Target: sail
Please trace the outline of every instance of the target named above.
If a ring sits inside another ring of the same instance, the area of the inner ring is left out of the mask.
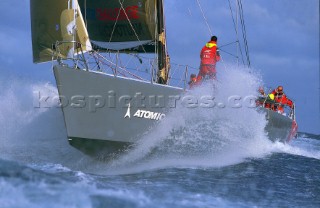
[[[168,84],[169,75],[170,67],[170,59],[167,51],[166,38],[165,24],[164,11],[163,0],[159,0],[157,1],[158,9],[157,13],[158,21],[158,25],[157,23],[158,31],[158,43],[157,41],[158,47],[158,78],[157,82],[161,84]]]
[[[158,83],[167,84],[170,65],[169,64],[169,57],[167,53],[163,4],[163,0],[60,0],[30,0],[33,53],[33,61],[37,63],[51,61],[52,57],[64,59],[68,57],[72,57],[80,51],[88,51],[93,49],[97,49],[101,51],[107,51],[148,53],[156,53],[158,57]],[[54,47],[57,41],[64,42],[59,48]],[[76,44],[73,42],[80,42],[81,44]]]
[[[79,4],[85,19],[91,42],[94,47],[100,49],[122,51],[151,52],[155,52],[156,26],[156,0],[120,0],[79,0]]]
[[[72,43],[63,43],[59,49],[59,56],[62,58],[71,57],[81,51],[86,51],[91,50],[91,46],[85,25],[77,0],[30,0],[31,20],[32,35],[33,55],[33,62],[38,63],[50,61],[57,50],[54,46],[57,41],[75,41],[81,43],[81,45]]]

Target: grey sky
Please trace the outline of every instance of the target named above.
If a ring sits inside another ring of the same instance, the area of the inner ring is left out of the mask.
[[[288,96],[292,97],[297,106],[297,117],[300,130],[320,134],[319,84],[320,80],[319,69],[319,0],[242,0],[252,68],[261,72],[264,81],[267,86],[274,87],[278,85],[283,85]],[[54,83],[53,75],[49,64],[33,65],[32,60],[30,25],[29,0],[0,0],[0,7],[0,36],[1,40],[0,55],[0,76],[5,76],[15,74],[19,76],[27,77],[35,81],[49,81]],[[204,43],[208,40],[210,35],[199,10],[196,0],[165,0],[168,46],[172,61],[197,67],[199,63],[199,53]],[[202,6],[214,34],[218,36],[220,45],[229,43],[236,40],[234,29],[227,0],[200,0]],[[225,62],[236,62],[231,56],[222,53]],[[231,53],[235,51],[235,46],[231,46],[223,48]]]

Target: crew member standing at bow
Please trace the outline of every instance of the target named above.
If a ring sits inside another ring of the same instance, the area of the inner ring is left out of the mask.
[[[216,77],[216,61],[217,63],[220,59],[220,56],[219,51],[217,45],[217,38],[216,36],[212,36],[211,39],[211,41],[207,42],[205,46],[202,48],[200,56],[201,61],[199,74],[198,74],[197,78],[197,82],[199,82],[203,79],[207,77],[209,77],[209,79],[215,79]]]

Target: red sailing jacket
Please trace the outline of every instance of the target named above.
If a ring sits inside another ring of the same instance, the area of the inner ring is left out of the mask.
[[[288,105],[291,109],[293,106],[293,102],[288,98],[287,97],[284,93],[282,95],[278,95],[278,94],[276,90],[274,90],[270,93],[273,94],[275,97],[275,102],[280,103],[284,105]]]
[[[215,41],[211,41],[207,43],[206,44],[203,48],[202,48],[200,56],[201,60],[201,65],[215,65],[218,60],[219,62],[220,58],[219,52],[217,52],[217,45]]]

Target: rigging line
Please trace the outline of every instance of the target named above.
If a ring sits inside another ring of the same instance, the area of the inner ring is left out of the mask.
[[[122,9],[131,27],[138,41],[141,43],[141,39],[140,41],[139,37],[136,32],[127,14],[124,8],[123,3],[125,1],[121,2],[121,0],[119,0],[120,6],[121,4],[121,9]],[[144,52],[147,53],[142,43],[141,46]]]
[[[238,37],[238,29],[235,22],[233,13],[230,0],[228,0],[229,4],[229,8],[231,13],[232,18],[235,31],[237,39],[237,43],[239,44],[239,48],[241,56],[241,57],[243,64],[243,66],[244,64],[245,66],[244,61],[243,55],[240,43]],[[239,58],[238,55],[237,58]]]
[[[113,29],[110,36],[109,43],[111,42],[115,29],[116,25],[117,25],[121,10],[119,9],[115,23],[113,26]],[[120,3],[120,0],[119,1]]]
[[[230,0],[228,0],[229,4],[229,7],[230,9],[233,22],[236,35],[238,34],[237,28],[236,25],[234,18],[234,17],[232,9]]]
[[[220,44],[219,49],[221,49],[223,47],[233,44],[238,42],[239,41],[235,41],[227,44],[221,45]]]
[[[180,70],[180,67],[176,67],[172,69],[174,70],[172,71],[171,69],[171,75],[170,73],[171,76],[169,77],[173,77],[174,76],[176,72]]]
[[[85,22],[86,28],[87,30],[87,0],[84,1],[85,17]]]
[[[110,64],[109,65],[105,63],[99,59],[99,56],[101,56],[98,52],[94,51],[93,52],[93,56],[94,56],[96,60],[98,60],[100,66],[100,62],[102,65],[107,65],[112,71],[113,74],[115,74],[115,70],[112,68]],[[107,70],[103,67],[102,69],[105,71]],[[101,71],[101,68],[100,69]]]
[[[207,26],[211,36],[213,35],[212,31],[209,24],[208,23],[208,22],[205,16],[202,8],[200,2],[200,0],[196,0],[200,9],[201,12],[204,20]]]
[[[221,49],[221,48],[235,43],[239,43],[240,44],[238,40],[234,42],[233,42],[220,46],[219,45],[219,50],[224,52],[236,58],[239,58],[239,56],[235,55],[232,54]],[[239,48],[240,52],[241,52],[241,56],[243,64],[244,65],[245,65],[244,62],[242,51],[240,46]]]
[[[245,37],[246,35],[246,29],[244,19],[244,14],[242,5],[242,1],[240,0],[239,0],[240,2],[242,17],[243,25],[245,33]],[[247,37],[246,39],[246,43],[247,43]],[[247,45],[248,48],[248,44],[245,45]]]
[[[220,58],[223,65],[225,69],[226,71],[227,69],[227,68],[223,58],[221,54],[220,57]]]
[[[220,49],[219,50],[232,56],[236,58],[239,58],[237,56],[224,50]]]
[[[245,50],[248,64],[249,69],[251,64],[250,65],[249,51],[248,44],[246,36],[246,30],[244,20],[243,9],[241,0],[238,0],[238,4],[240,11],[240,17],[242,28],[242,32],[245,46]]]
[[[244,20],[243,11],[242,4],[241,0],[239,0],[241,8],[242,20],[243,31],[244,31],[243,33],[245,37],[244,41],[245,41],[246,54],[247,56],[248,65],[250,68],[250,64],[249,51],[247,40],[246,34],[246,30]]]
[[[243,54],[240,42],[238,40],[240,53],[241,54],[241,58],[243,65],[245,65],[244,60]]]
[[[105,58],[105,57],[98,53],[95,53],[96,55],[102,59],[102,60],[101,62],[106,65],[109,65],[110,68],[111,65],[116,66],[116,64],[109,60]],[[143,80],[144,79],[138,76],[139,75],[135,75],[131,73],[130,73],[124,68],[121,66],[119,66],[117,67],[123,71],[126,71],[134,77],[138,78],[139,79]],[[104,59],[107,63],[103,62]],[[110,64],[107,64],[108,63]]]
[[[241,4],[240,0],[237,0],[239,11],[240,20],[242,32],[243,41],[244,43],[244,47],[246,54],[247,61],[249,64],[248,59],[248,54],[246,40],[246,35],[243,25],[244,27],[243,14],[243,10],[241,10],[240,2]]]
[[[123,70],[122,71],[127,73],[133,77],[141,80],[145,80],[143,78],[133,73],[132,73],[125,68],[124,66],[120,66],[119,69]],[[121,61],[120,64],[122,65]]]
[[[184,67],[188,66],[189,69],[199,70],[200,69],[189,65],[184,65],[171,62],[171,65],[174,65],[179,67],[182,66],[180,67]],[[184,68],[183,70],[185,70]]]
[[[100,63],[99,59],[95,56],[94,55],[95,62],[98,69],[99,70],[101,70]]]

